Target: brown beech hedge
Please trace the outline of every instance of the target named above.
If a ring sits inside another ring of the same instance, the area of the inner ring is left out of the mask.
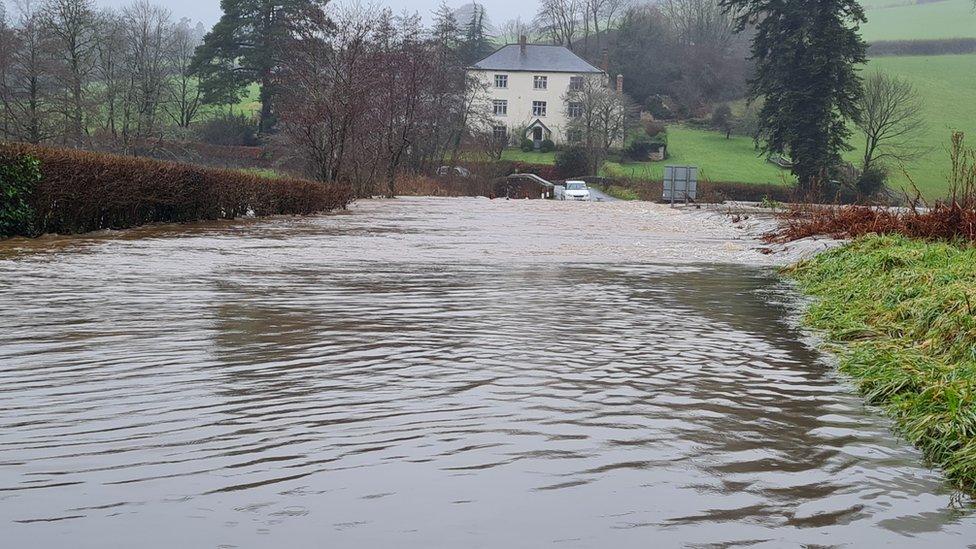
[[[123,229],[151,223],[227,219],[243,216],[306,215],[345,207],[352,198],[348,188],[299,179],[271,179],[241,172],[108,154],[16,144],[1,144],[0,161],[28,157],[39,160],[41,176],[28,200],[35,217],[29,228],[32,235],[47,233],[71,234],[106,229]]]

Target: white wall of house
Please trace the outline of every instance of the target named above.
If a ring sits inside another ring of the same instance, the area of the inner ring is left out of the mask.
[[[487,111],[492,114],[492,123],[497,127],[504,126],[513,143],[517,143],[524,137],[513,133],[528,127],[538,119],[553,133],[548,138],[557,143],[565,143],[567,139],[568,113],[565,97],[570,88],[573,77],[584,77],[580,74],[553,72],[514,72],[473,70],[469,73],[478,79],[487,91]],[[506,106],[505,114],[495,113],[494,101],[504,101]],[[504,76],[507,81],[507,87],[496,86],[496,76]],[[537,89],[536,84],[537,77],[545,77],[546,89]],[[540,115],[535,109],[539,107],[538,102],[545,103],[545,115]]]

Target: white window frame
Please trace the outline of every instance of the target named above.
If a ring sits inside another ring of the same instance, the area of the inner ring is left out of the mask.
[[[507,140],[509,136],[507,126],[503,125],[495,125],[492,129],[494,139],[503,140]]]
[[[570,82],[569,91],[577,91],[582,90],[584,84],[584,80],[582,76],[570,76]]]
[[[547,117],[547,101],[532,101],[532,110],[533,116],[540,117]]]
[[[495,89],[508,89],[508,82],[509,78],[507,74],[495,74],[494,79]]]
[[[508,116],[508,100],[493,100],[493,110],[494,116]]]
[[[583,103],[579,102],[569,102],[567,110],[567,116],[570,118],[581,118],[584,113],[584,107]]]
[[[542,75],[535,75],[533,82],[535,90],[543,91],[548,90],[548,76]]]

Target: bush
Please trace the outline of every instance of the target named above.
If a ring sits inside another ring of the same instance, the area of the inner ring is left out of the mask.
[[[238,171],[205,168],[197,166],[97,153],[21,145],[0,145],[0,157],[30,156],[39,160],[41,177],[30,200],[34,215],[31,234],[52,233],[70,234],[106,229],[121,229],[157,222],[187,222],[199,220],[231,219],[245,215],[265,216],[283,214],[305,215],[344,207],[350,200],[349,188],[296,179],[272,180]]]
[[[626,159],[639,162],[647,161],[652,151],[658,150],[659,144],[645,138],[639,138],[630,143],[623,151]]]
[[[580,146],[570,146],[557,153],[555,160],[555,164],[556,170],[561,177],[566,178],[576,177],[586,175],[589,163],[585,149]]]
[[[0,237],[4,237],[16,235],[30,235],[34,233],[33,225],[35,214],[30,202],[41,176],[38,160],[28,155],[18,154],[12,151],[0,150]]]
[[[644,120],[642,124],[645,134],[650,138],[655,138],[667,131],[667,127],[664,123],[652,120]]]
[[[882,167],[874,166],[861,173],[855,184],[858,192],[863,197],[873,197],[879,194],[885,189],[888,175],[886,170]]]
[[[661,120],[670,120],[675,118],[675,114],[669,105],[670,101],[665,97],[658,95],[649,96],[645,102],[644,107],[654,118]]]
[[[234,114],[228,112],[206,121],[200,125],[197,132],[201,141],[212,145],[233,146],[256,146],[260,144],[257,137],[258,125],[254,120],[243,114]]]
[[[544,153],[549,153],[554,151],[556,147],[554,142],[550,139],[545,139],[541,144],[540,151]]]
[[[520,144],[520,148],[522,152],[533,152],[535,149],[534,143],[531,139],[523,138]]]

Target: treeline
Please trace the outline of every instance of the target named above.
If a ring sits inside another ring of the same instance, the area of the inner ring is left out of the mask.
[[[891,56],[925,56],[948,55],[976,53],[976,38],[952,38],[950,39],[911,40],[880,41],[869,44],[868,55],[872,57]]]
[[[753,67],[748,58],[752,29],[737,33],[733,11],[727,11],[718,0],[665,0],[655,4],[639,5],[628,10],[620,22],[611,44],[610,57],[612,71],[626,75],[627,93],[658,118],[679,117],[702,117],[708,113],[712,105],[742,98],[746,92],[746,81]]]
[[[444,162],[454,166],[467,139],[479,139],[465,128],[490,125],[477,123],[476,117],[487,116],[487,102],[479,100],[480,88],[465,75],[468,34],[448,11],[439,12],[432,27],[424,27],[419,16],[396,16],[389,10],[349,7],[311,16],[286,44],[278,74],[275,107],[281,139],[307,163],[308,172],[321,181],[349,181],[360,195],[395,194],[395,179],[399,172],[428,173]]]
[[[138,141],[188,130],[202,113],[202,94],[191,68],[194,52],[203,39],[204,29],[191,26],[187,20],[174,21],[167,9],[140,0],[120,10],[97,10],[91,0],[45,0],[41,2],[20,2],[0,19],[0,132],[5,139],[34,143],[47,143],[77,147],[94,144],[124,151]]]
[[[244,216],[305,215],[344,207],[351,198],[348,187],[295,179],[269,179],[239,171],[211,169],[198,166],[61,148],[0,144],[0,194],[4,199],[0,204],[0,236],[34,236],[47,233],[72,234],[107,229],[123,229],[151,223],[228,219]]]

